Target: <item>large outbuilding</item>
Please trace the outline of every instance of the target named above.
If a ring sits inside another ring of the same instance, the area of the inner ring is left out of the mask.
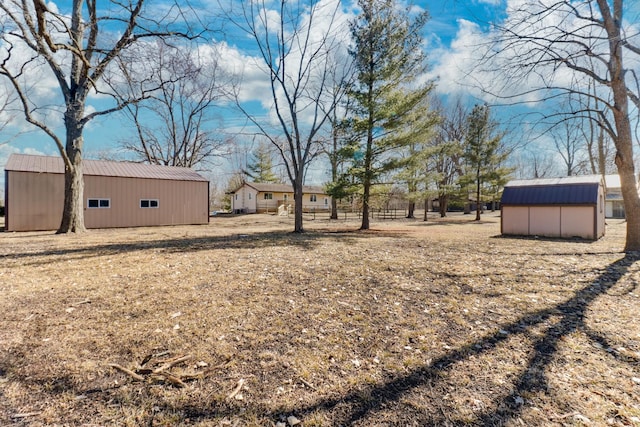
[[[501,231],[503,235],[531,235],[548,237],[571,238],[577,237],[586,239],[597,240],[605,234],[604,188],[602,175],[511,181],[505,186],[501,201]]]
[[[83,160],[85,224],[86,228],[102,228],[193,224],[207,224],[209,220],[209,181],[191,169],[138,163],[89,160]],[[58,157],[12,154],[5,167],[5,231],[29,231],[57,229],[61,223],[64,199],[64,164],[62,158]]]

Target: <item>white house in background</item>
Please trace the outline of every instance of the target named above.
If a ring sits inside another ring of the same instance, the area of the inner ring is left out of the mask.
[[[620,178],[618,174],[613,174],[611,175],[605,175],[606,196],[605,197],[605,214],[606,218],[625,218],[625,213],[621,187]]]
[[[604,195],[604,180],[599,174],[589,176],[575,176],[563,178],[523,180],[510,181],[504,189],[501,201],[501,232],[505,235],[530,235],[550,237],[571,238],[578,237],[586,239],[597,240],[605,234]]]
[[[241,186],[229,193],[231,197],[231,209],[233,213],[276,213],[282,205],[289,212],[293,212],[294,204],[294,195],[292,185],[281,184],[244,182]],[[327,195],[322,187],[318,186],[303,186],[303,212],[329,212],[331,208],[331,197]]]

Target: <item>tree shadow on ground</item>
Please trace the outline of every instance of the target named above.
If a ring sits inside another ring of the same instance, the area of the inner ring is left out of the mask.
[[[596,280],[579,290],[567,301],[554,307],[529,313],[510,323],[503,325],[495,332],[465,346],[452,351],[424,366],[405,375],[395,377],[382,384],[376,384],[364,393],[360,392],[335,399],[325,400],[311,407],[305,408],[303,412],[310,413],[319,409],[330,410],[347,402],[351,408],[338,423],[350,425],[363,420],[370,414],[389,403],[396,402],[406,393],[416,387],[439,381],[444,371],[451,369],[456,363],[495,348],[498,344],[509,339],[514,335],[525,333],[535,326],[543,324],[553,316],[560,316],[560,320],[550,327],[546,331],[533,345],[533,354],[518,378],[514,381],[512,391],[493,406],[497,409],[481,413],[472,423],[476,425],[504,425],[519,415],[524,406],[518,397],[533,392],[546,391],[548,386],[545,376],[546,369],[557,352],[559,343],[565,337],[577,330],[585,331],[588,337],[602,343],[606,338],[593,336],[585,324],[586,311],[596,298],[614,287],[625,274],[631,265],[640,258],[638,254],[628,254],[609,266]],[[425,420],[436,425],[447,420],[441,419]],[[363,393],[368,398],[362,399]]]
[[[250,414],[255,414],[257,418],[267,417],[273,420],[282,418],[285,413],[295,413],[301,420],[319,413],[328,414],[333,425],[365,425],[376,424],[376,414],[400,404],[403,398],[413,391],[423,387],[439,388],[447,373],[455,369],[457,364],[473,357],[489,354],[493,349],[517,336],[526,335],[533,340],[531,350],[523,368],[507,387],[509,391],[498,396],[486,410],[475,413],[473,419],[464,420],[464,425],[500,426],[509,424],[520,416],[527,407],[527,402],[520,397],[538,393],[546,394],[550,391],[546,373],[558,354],[562,340],[576,331],[580,332],[606,355],[637,367],[640,361],[608,350],[614,340],[601,332],[592,330],[585,322],[587,312],[597,298],[611,291],[640,257],[639,253],[629,253],[608,266],[593,280],[562,303],[543,309],[525,313],[514,321],[500,325],[495,331],[465,345],[453,349],[424,365],[401,374],[392,374],[383,381],[372,384],[359,384],[353,387],[351,392],[327,397],[310,404],[301,404],[292,408],[277,408],[259,404],[242,406]],[[237,417],[240,411],[234,403],[214,398],[208,402],[187,402],[179,406],[158,404],[158,412],[178,414],[182,419],[201,420]],[[128,250],[140,250],[148,247],[181,250],[199,245],[208,248],[237,244],[230,237],[208,238],[174,239],[156,242],[145,242],[129,245]],[[419,425],[456,425],[447,414],[434,411],[419,412]],[[290,236],[283,233],[277,239],[268,233],[250,236],[257,240],[264,238],[269,242],[250,241],[248,245],[280,244]],[[307,245],[324,235],[310,235],[294,236],[300,245]],[[624,289],[625,293],[634,292],[638,283],[632,282],[629,287]],[[9,361],[5,360],[0,366],[0,376],[7,369]],[[531,333],[536,328],[543,331],[540,335]],[[111,245],[107,245],[103,250],[117,250]],[[76,394],[88,393],[88,391],[76,390]],[[104,398],[110,399],[109,393],[104,393]],[[248,244],[244,237],[241,244]]]
[[[441,407],[439,416],[437,410],[420,412],[414,425],[458,425],[499,426],[508,425],[519,417],[528,406],[522,397],[537,393],[547,394],[550,388],[546,376],[547,369],[559,351],[561,341],[574,332],[579,331],[606,355],[636,366],[640,360],[621,357],[610,351],[610,338],[592,330],[585,323],[586,313],[595,300],[612,289],[640,257],[638,253],[629,253],[610,265],[592,282],[575,292],[573,296],[561,304],[524,314],[514,321],[500,326],[496,331],[468,344],[451,350],[442,356],[421,367],[400,375],[395,375],[382,382],[357,386],[348,394],[323,399],[312,404],[287,409],[302,418],[320,413],[328,414],[334,425],[365,425],[376,424],[376,414],[400,404],[403,398],[411,392],[421,387],[438,388],[448,372],[454,369],[458,363],[487,353],[516,336],[523,335],[534,338],[526,365],[513,380],[506,394],[501,394],[487,410],[475,413],[474,418],[456,422]],[[162,408],[174,413],[178,412],[192,419],[217,418],[234,415],[234,409],[223,402],[210,402],[209,407],[190,404],[180,407]],[[282,419],[287,411],[250,404],[249,411],[273,419]],[[532,334],[533,328],[544,329],[542,334]],[[405,420],[400,415],[397,422]]]

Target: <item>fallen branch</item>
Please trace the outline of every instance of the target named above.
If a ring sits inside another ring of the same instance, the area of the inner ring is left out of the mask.
[[[299,377],[300,382],[307,387],[315,391],[317,391],[316,387],[315,387],[310,383],[301,377]]]
[[[232,392],[227,396],[227,399],[231,399],[235,397],[241,390],[244,385],[245,380],[241,378],[238,382],[236,386]]]
[[[156,374],[161,373],[161,372],[171,368],[176,365],[185,361],[191,359],[192,355],[186,355],[184,356],[178,357],[164,362],[164,364],[158,368],[154,369],[153,373]]]
[[[162,380],[176,387],[184,388],[188,385],[184,381],[199,379],[205,377],[211,370],[188,373],[174,373],[169,371],[172,367],[192,359],[192,355],[184,355],[162,360],[156,360],[152,362],[158,355],[147,355],[136,369],[131,370],[114,363],[108,364],[113,368],[125,374],[138,381],[153,380]],[[164,352],[159,355],[166,355],[169,352]],[[208,364],[201,362],[205,367]]]
[[[71,304],[72,307],[76,307],[85,304],[90,304],[91,302],[91,300],[87,300],[89,299],[81,301]]]
[[[173,385],[180,388],[185,388],[187,385],[178,377],[168,372],[161,371],[159,372],[154,372],[155,375],[159,375],[165,378]]]
[[[39,415],[42,413],[40,412],[31,412],[27,413],[19,413],[11,415],[11,418],[14,419],[19,419],[26,418]]]
[[[132,371],[117,364],[113,363],[108,365],[119,371],[128,375],[134,379],[140,381],[144,381],[144,377]]]

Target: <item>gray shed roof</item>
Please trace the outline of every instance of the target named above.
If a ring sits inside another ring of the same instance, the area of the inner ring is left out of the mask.
[[[102,176],[136,178],[155,179],[181,181],[209,181],[198,173],[188,168],[146,164],[129,162],[122,162],[95,160],[83,160],[83,174],[89,176]],[[6,164],[5,170],[26,172],[64,174],[64,164],[61,157],[44,156],[17,154],[12,154]]]
[[[560,178],[525,180],[517,180],[511,181],[505,186],[501,200],[501,205],[583,205],[598,204],[599,187],[602,183],[602,177],[598,175],[586,176]]]

